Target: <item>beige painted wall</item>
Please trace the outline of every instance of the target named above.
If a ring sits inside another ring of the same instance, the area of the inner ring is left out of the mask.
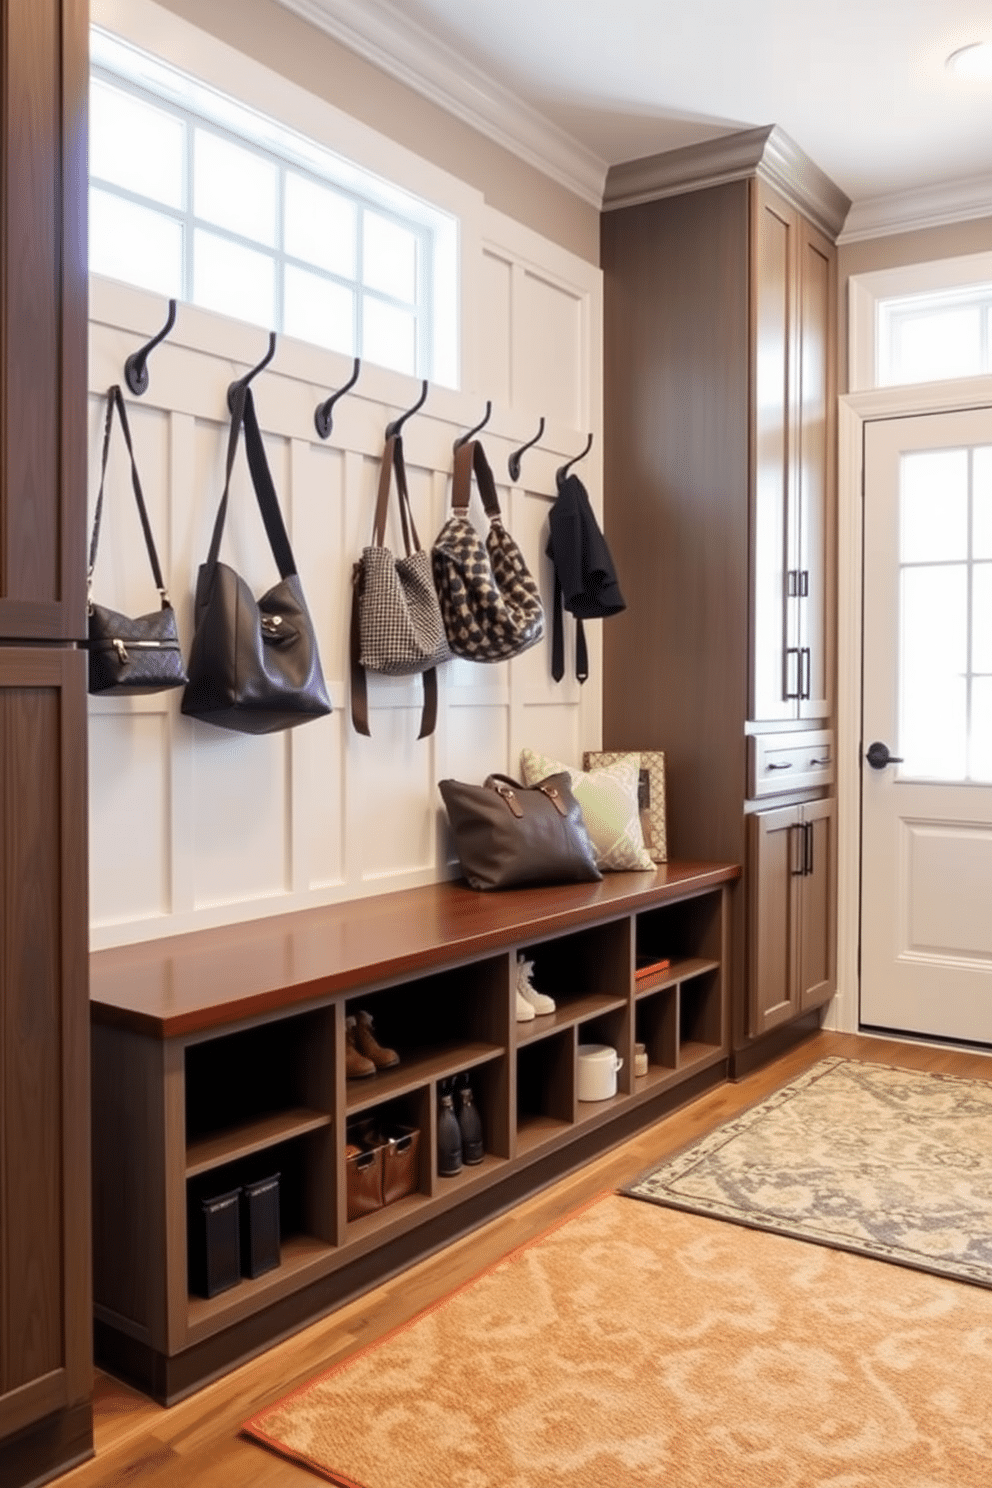
[[[207,31],[385,135],[393,139],[481,191],[490,205],[591,263],[599,264],[599,214],[596,208],[319,30],[270,0],[158,0],[163,7]]]
[[[838,252],[839,294],[838,358],[839,388],[842,393],[848,391],[848,323],[847,286],[851,277],[859,274],[992,250],[992,215],[978,220],[869,239],[840,245]]]

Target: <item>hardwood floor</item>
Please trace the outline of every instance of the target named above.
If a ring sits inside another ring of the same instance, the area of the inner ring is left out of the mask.
[[[893,1040],[821,1032],[791,1052],[736,1084],[723,1085],[460,1240],[167,1410],[104,1374],[97,1374],[94,1406],[96,1458],[58,1481],[69,1488],[117,1484],[176,1485],[302,1488],[317,1481],[313,1475],[239,1438],[240,1422],[338,1360],[360,1350],[598,1195],[738,1113],[819,1059],[834,1054],[919,1069],[992,1080],[992,1056]]]

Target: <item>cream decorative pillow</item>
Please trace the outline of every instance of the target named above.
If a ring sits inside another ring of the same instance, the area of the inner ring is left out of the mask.
[[[521,751],[521,768],[525,785],[532,786],[552,775],[563,772],[569,773],[572,792],[580,805],[599,869],[605,871],[653,870],[655,865],[644,845],[639,809],[638,790],[641,757],[634,753],[627,754],[617,763],[585,772],[530,749]]]

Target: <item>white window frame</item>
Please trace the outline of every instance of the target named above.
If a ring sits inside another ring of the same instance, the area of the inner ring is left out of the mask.
[[[968,290],[988,291],[992,283],[992,252],[910,265],[852,276],[849,281],[848,296],[849,345],[848,350],[848,382],[850,393],[868,391],[884,385],[879,378],[879,332],[883,306],[887,301],[953,294],[965,298]]]
[[[91,0],[91,24],[144,51],[224,97],[228,97],[339,158],[345,172],[350,165],[379,178],[385,199],[393,182],[403,182],[395,188],[396,197],[414,198],[448,218],[451,230],[436,233],[431,291],[433,298],[433,364],[430,382],[454,388],[474,386],[477,351],[471,317],[463,312],[474,300],[478,282],[484,202],[481,193],[250,57],[147,0]]]

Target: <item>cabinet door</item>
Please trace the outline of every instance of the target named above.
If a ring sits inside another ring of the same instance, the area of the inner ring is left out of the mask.
[[[85,637],[86,318],[87,14],[86,0],[4,0],[0,34],[0,221],[0,341],[4,365],[0,375],[0,637],[61,640]]]
[[[833,406],[834,400],[835,252],[830,242],[802,217],[798,219],[799,321],[797,460],[798,488],[792,509],[797,530],[797,595],[801,680],[798,713],[803,719],[829,716],[831,584],[829,498],[833,483]]]
[[[803,868],[803,834],[800,822],[800,807],[793,806],[754,813],[748,817],[748,853],[747,864],[749,927],[749,1012],[748,1031],[752,1038],[794,1018],[800,1011],[797,998],[799,955],[799,924],[797,887]]]
[[[798,222],[797,213],[759,180],[752,183],[751,255],[752,277],[752,410],[753,446],[751,549],[751,656],[749,713],[753,720],[772,721],[796,718],[800,683],[800,661],[795,600],[788,591],[798,565],[795,519],[790,520],[789,505],[795,487],[793,427],[796,378],[793,367],[797,316],[795,263]]]
[[[833,867],[835,843],[836,803],[835,799],[825,799],[802,806],[804,844],[804,874],[796,880],[800,906],[799,1011],[805,1011],[828,1000],[835,990],[834,918],[834,884]]]
[[[86,678],[84,653],[72,649],[0,648],[0,1186],[0,1462],[4,1461],[3,1439],[51,1415],[86,1403],[90,1392],[91,1326],[89,1168],[89,1073],[85,814]],[[70,1443],[77,1456],[86,1441]],[[75,1455],[63,1440],[66,1458]]]

